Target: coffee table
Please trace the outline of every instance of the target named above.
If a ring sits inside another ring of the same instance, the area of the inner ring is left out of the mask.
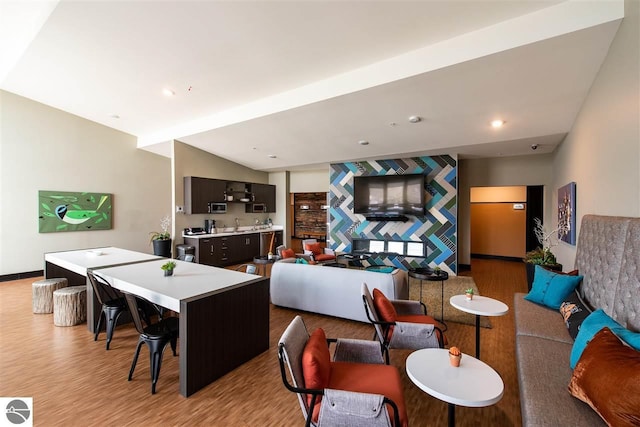
[[[487,364],[467,354],[463,354],[459,368],[450,365],[448,349],[429,348],[416,351],[409,355],[406,361],[406,371],[408,376],[415,385],[428,394],[438,399],[448,403],[448,425],[451,427],[455,425],[455,406],[476,407],[483,407],[495,404],[502,398],[504,390],[504,384],[499,374]]]
[[[509,309],[507,305],[500,301],[487,297],[478,295],[474,295],[472,300],[467,300],[466,295],[455,295],[450,298],[450,304],[457,309],[469,313],[476,315],[476,357],[480,359],[480,316],[501,316],[507,313]]]

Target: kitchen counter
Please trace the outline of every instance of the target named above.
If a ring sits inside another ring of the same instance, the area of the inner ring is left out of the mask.
[[[246,227],[239,227],[238,231],[233,231],[233,227],[228,227],[217,229],[220,230],[231,230],[229,231],[219,231],[215,233],[209,234],[201,234],[191,235],[183,233],[182,237],[192,238],[199,239],[217,237],[221,237],[237,235],[268,233],[275,231],[283,231],[283,226],[275,225],[269,228],[254,229],[250,226]]]

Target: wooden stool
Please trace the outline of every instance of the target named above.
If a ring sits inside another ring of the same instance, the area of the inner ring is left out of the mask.
[[[32,283],[32,309],[33,313],[41,314],[42,313],[53,313],[53,294],[55,290],[67,287],[68,286],[68,282],[66,278],[53,278],[49,279],[43,279]]]
[[[87,301],[86,294],[86,286],[71,286],[54,291],[53,296],[54,316],[54,325],[59,326],[72,326],[86,321],[86,305]]]

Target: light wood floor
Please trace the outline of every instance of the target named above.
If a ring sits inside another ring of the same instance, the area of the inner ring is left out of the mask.
[[[150,395],[148,351],[143,348],[133,381],[126,380],[138,336],[132,326],[118,327],[109,351],[105,351],[105,334],[101,334],[97,343],[84,325],[72,327],[54,327],[52,315],[36,315],[31,313],[31,284],[36,278],[0,283],[0,396],[33,397],[35,426],[141,425],[276,426],[303,426],[303,419],[295,396],[284,388],[281,382],[276,353],[277,340],[297,311],[272,307],[270,325],[270,349],[187,399],[178,395],[178,359],[171,356],[170,350],[165,353],[156,395]],[[513,312],[490,319],[494,328],[481,330],[482,359],[501,375],[505,384],[505,394],[500,403],[486,408],[457,408],[456,419],[458,426],[521,426],[521,420],[514,354],[514,329]],[[514,292],[526,291],[525,271],[522,263],[490,260],[473,260],[471,274],[482,294],[501,300],[511,307]],[[445,426],[447,421],[447,405],[417,389],[406,376],[403,363],[410,352],[394,350],[391,361],[401,372],[411,426]],[[309,329],[323,327],[329,337],[346,337],[371,339],[373,328],[367,324],[307,313],[301,313]],[[459,346],[463,352],[474,354],[475,327],[449,323],[448,337],[450,344]]]

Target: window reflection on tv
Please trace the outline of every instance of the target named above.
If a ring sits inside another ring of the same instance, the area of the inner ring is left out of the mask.
[[[410,175],[391,175],[354,177],[354,210],[355,214],[376,215],[424,215],[425,192],[424,187],[424,174],[412,174]]]

